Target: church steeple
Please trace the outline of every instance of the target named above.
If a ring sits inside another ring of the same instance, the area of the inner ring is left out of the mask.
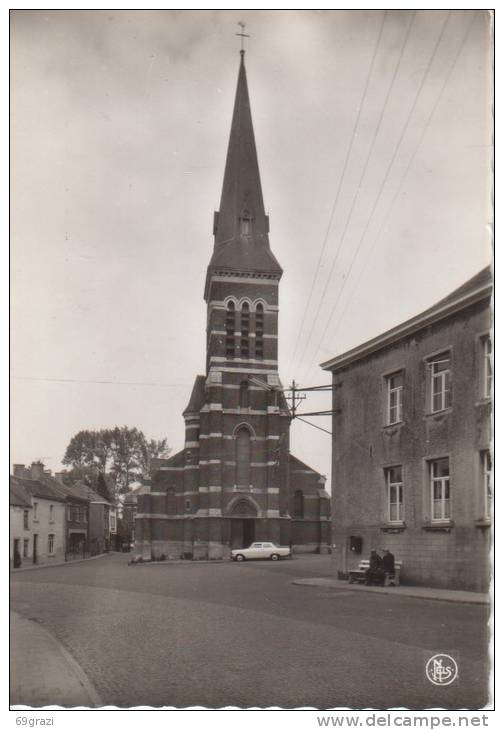
[[[209,267],[208,274],[216,270],[273,273],[281,276],[282,270],[271,251],[269,245],[269,222],[264,207],[258,162],[251,113],[243,51],[241,55],[232,122],[219,211],[214,214],[214,251]]]

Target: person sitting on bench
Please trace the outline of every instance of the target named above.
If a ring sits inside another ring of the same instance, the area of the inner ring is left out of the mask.
[[[382,567],[384,574],[384,583],[385,581],[385,576],[388,575],[394,578],[395,576],[395,559],[393,554],[387,549],[382,550],[383,555],[382,560]]]
[[[365,579],[365,584],[368,585],[383,583],[385,575],[382,566],[382,560],[375,549],[372,549],[369,560],[369,567],[366,572]]]

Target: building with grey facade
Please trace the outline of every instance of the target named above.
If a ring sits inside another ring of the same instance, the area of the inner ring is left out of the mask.
[[[492,458],[491,425],[492,406],[491,273],[487,268],[431,308],[375,338],[322,364],[332,374],[333,392],[332,517],[334,566],[342,578],[363,558],[368,558],[371,549],[388,547],[403,564],[401,580],[424,585],[481,591],[488,590],[490,570],[492,499]]]

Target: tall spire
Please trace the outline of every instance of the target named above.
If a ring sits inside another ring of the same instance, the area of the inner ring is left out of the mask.
[[[242,269],[246,271],[272,271],[281,274],[281,268],[270,250],[268,237],[269,225],[268,218],[265,214],[250,105],[244,60],[245,52],[241,49],[239,71],[233,115],[219,212],[215,214],[214,229],[215,242],[213,255],[209,268]]]

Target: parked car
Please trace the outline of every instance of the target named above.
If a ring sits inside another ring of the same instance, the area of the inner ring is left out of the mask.
[[[270,542],[253,542],[248,548],[236,549],[231,551],[231,558],[236,561],[242,561],[252,559],[265,559],[278,560],[281,558],[291,556],[291,551],[289,547],[282,547]]]

